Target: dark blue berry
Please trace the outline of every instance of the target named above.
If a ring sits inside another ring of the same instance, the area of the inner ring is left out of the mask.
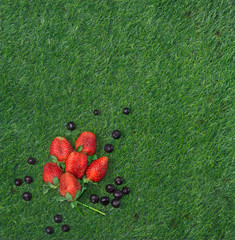
[[[113,150],[113,146],[110,144],[106,144],[104,148],[104,149],[107,153],[111,153]]]
[[[48,234],[52,234],[54,231],[52,226],[48,226],[47,228],[46,226],[45,232]]]
[[[107,196],[103,196],[100,200],[100,201],[102,205],[107,205],[109,202],[109,198]]]
[[[115,208],[118,208],[120,205],[120,200],[116,199],[114,199],[111,201],[111,205]]]
[[[121,199],[122,197],[122,192],[119,190],[115,190],[113,194],[116,200],[117,199]]]
[[[99,201],[99,197],[95,194],[91,194],[93,195],[90,195],[90,201],[95,204],[96,203]]]
[[[123,182],[122,178],[119,176],[117,178],[116,176],[115,183],[117,185],[121,185]]]
[[[26,176],[24,179],[24,180],[27,184],[31,184],[29,183],[33,182],[33,178],[30,176]]]
[[[107,192],[112,193],[115,189],[114,185],[110,184],[108,184],[105,189],[106,189]]]
[[[71,130],[75,130],[76,126],[74,122],[69,122],[67,125],[67,129],[73,131]]]
[[[30,157],[29,159],[28,157],[28,164],[30,164],[34,165],[36,162],[36,160],[35,159]]]
[[[121,135],[120,131],[116,130],[115,129],[112,133],[112,137],[115,139],[119,139]]]
[[[17,186],[21,186],[22,184],[22,180],[20,179],[15,179],[15,185]]]
[[[22,198],[26,201],[30,201],[32,198],[32,194],[29,192],[25,192],[22,194]]]
[[[98,110],[94,110],[93,114],[94,112],[94,115],[99,115],[99,111]]]
[[[63,222],[62,221],[62,216],[60,214],[56,214],[54,217],[54,221],[57,223]]]
[[[70,229],[69,225],[65,224],[63,225],[62,226],[62,231],[64,232],[68,232]]]
[[[130,190],[128,187],[123,187],[122,189],[122,193],[125,194],[129,194]]]
[[[127,115],[130,113],[130,109],[128,108],[124,108],[123,111],[124,114]]]

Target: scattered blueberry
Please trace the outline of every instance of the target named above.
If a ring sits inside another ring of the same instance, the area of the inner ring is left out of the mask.
[[[62,216],[60,214],[56,214],[54,217],[54,221],[57,223],[63,222],[62,221]]]
[[[109,198],[107,196],[103,196],[100,200],[100,201],[102,205],[107,205],[109,202]]]
[[[67,125],[67,129],[73,131],[71,130],[75,130],[76,126],[74,122],[69,122]]]
[[[99,113],[99,111],[98,110],[94,110],[93,114],[94,112],[94,115],[98,115]]]
[[[17,186],[21,186],[22,184],[22,180],[20,179],[15,179],[15,185]]]
[[[121,185],[123,182],[122,178],[119,176],[117,178],[116,176],[115,183],[117,185]]]
[[[106,189],[107,192],[112,193],[115,189],[114,185],[110,184],[108,184],[105,189]]]
[[[91,194],[93,195],[90,195],[90,201],[95,204],[96,203],[99,201],[99,197],[95,194]]]
[[[115,190],[113,194],[116,199],[121,199],[122,197],[122,192],[119,190]]]
[[[130,190],[128,187],[123,187],[122,189],[122,193],[125,194],[129,194]]]
[[[64,232],[68,232],[70,229],[69,225],[65,224],[63,225],[62,226],[62,231]]]
[[[106,144],[104,148],[104,149],[107,153],[111,153],[113,150],[113,146],[110,144]]]
[[[123,111],[124,114],[127,115],[130,113],[130,109],[128,108],[124,108]]]
[[[34,165],[36,162],[36,160],[35,159],[30,157],[29,159],[28,157],[28,164],[30,164]]]
[[[116,130],[115,129],[112,133],[112,137],[115,139],[119,139],[121,135],[120,131]]]
[[[115,208],[118,208],[120,205],[120,200],[116,199],[114,199],[111,201],[111,205]]]
[[[47,228],[46,226],[45,232],[48,234],[52,234],[54,231],[52,226],[48,226]]]
[[[24,180],[27,184],[31,184],[29,183],[33,182],[33,178],[30,176],[26,176],[24,179]]]
[[[29,192],[25,192],[22,194],[22,198],[26,201],[30,201],[32,198],[32,194]]]

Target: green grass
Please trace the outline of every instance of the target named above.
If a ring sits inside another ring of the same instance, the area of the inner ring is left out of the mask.
[[[35,240],[44,239],[68,240],[114,239],[118,240],[141,239],[188,239],[192,240],[209,239],[233,239],[234,194],[232,190],[232,162],[234,155],[232,140],[234,133],[234,115],[233,106],[234,92],[232,60],[233,55],[232,12],[232,1],[170,1],[166,0],[156,1],[142,0],[94,1],[50,0],[31,1],[25,0],[12,1],[6,0],[0,4],[0,59],[0,239],[14,240],[19,239]],[[93,131],[97,136],[97,155],[101,156],[105,154],[103,148],[106,143],[113,143],[115,150],[106,156],[110,158],[107,174],[97,186],[90,186],[80,200],[89,205],[89,194],[95,193],[101,196],[106,194],[104,187],[119,175],[123,177],[127,186],[131,189],[130,195],[123,198],[119,209],[115,209],[110,206],[95,205],[96,208],[106,213],[106,218],[87,209],[81,208],[86,217],[81,217],[67,203],[57,204],[53,198],[59,194],[51,191],[47,196],[42,195],[43,184],[41,175],[44,164],[49,161],[49,145],[55,136],[64,136],[74,144],[77,137],[82,131]],[[71,230],[67,234],[61,231],[61,224],[53,223],[53,216],[59,212],[64,216],[63,224],[70,224]],[[30,175],[34,178],[34,183],[18,187],[14,186],[14,178]],[[29,202],[22,201],[21,194],[27,190],[33,193],[33,199]],[[70,132],[66,129],[66,122],[73,120],[77,126],[76,131]],[[122,137],[118,140],[112,139],[110,135],[115,128],[122,132]],[[44,231],[45,226],[54,226],[55,233],[49,237]],[[31,155],[37,159],[37,163],[34,167],[27,164],[27,160]],[[131,114],[127,116],[122,114],[122,109],[127,106],[131,108]],[[92,113],[94,109],[99,109],[100,115],[95,117]]]

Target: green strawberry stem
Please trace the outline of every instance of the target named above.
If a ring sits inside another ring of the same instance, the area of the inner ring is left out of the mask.
[[[93,183],[91,184],[97,185],[97,183],[92,181],[88,179],[84,176],[82,179],[82,181],[84,185],[88,183]]]
[[[81,216],[84,216],[80,209],[78,208],[77,204],[74,204],[74,205],[78,212]]]
[[[97,212],[105,216],[106,214],[94,208],[82,203],[78,201],[75,202],[77,203],[92,210]],[[75,205],[76,207],[76,204]]]
[[[79,152],[81,152],[83,148],[83,147],[84,146],[80,145],[77,150]]]

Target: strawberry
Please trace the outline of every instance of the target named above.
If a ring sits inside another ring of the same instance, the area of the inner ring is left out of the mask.
[[[45,164],[43,170],[43,174],[42,176],[45,183],[49,182],[54,185],[53,180],[56,176],[58,179],[58,181],[63,173],[62,169],[55,163],[51,163],[51,162]]]
[[[78,138],[77,139],[75,143],[75,148],[78,149],[80,145],[81,146],[83,147],[81,151],[91,156],[95,153],[96,149],[96,137],[94,133],[90,132],[82,132]]]
[[[85,153],[81,153],[74,151],[73,152],[72,151],[66,160],[65,163],[65,171],[74,174],[77,178],[82,179],[82,178],[84,175],[88,165],[88,158],[86,154]]]
[[[71,145],[68,140],[63,137],[56,137],[52,142],[50,148],[50,155],[51,155],[55,156],[58,160],[60,162],[65,162],[65,161],[68,156],[73,150],[73,149]]]
[[[74,175],[68,172],[66,172],[62,174],[60,180],[60,186],[59,190],[61,195],[64,197],[65,197],[66,193],[69,193],[72,197],[73,201],[78,190],[81,190],[81,186],[79,182]]]
[[[102,157],[93,161],[88,167],[86,171],[86,179],[89,181],[97,182],[101,181],[104,176],[105,176],[107,168],[108,162],[108,158],[105,156]],[[85,181],[86,183],[86,180]]]

